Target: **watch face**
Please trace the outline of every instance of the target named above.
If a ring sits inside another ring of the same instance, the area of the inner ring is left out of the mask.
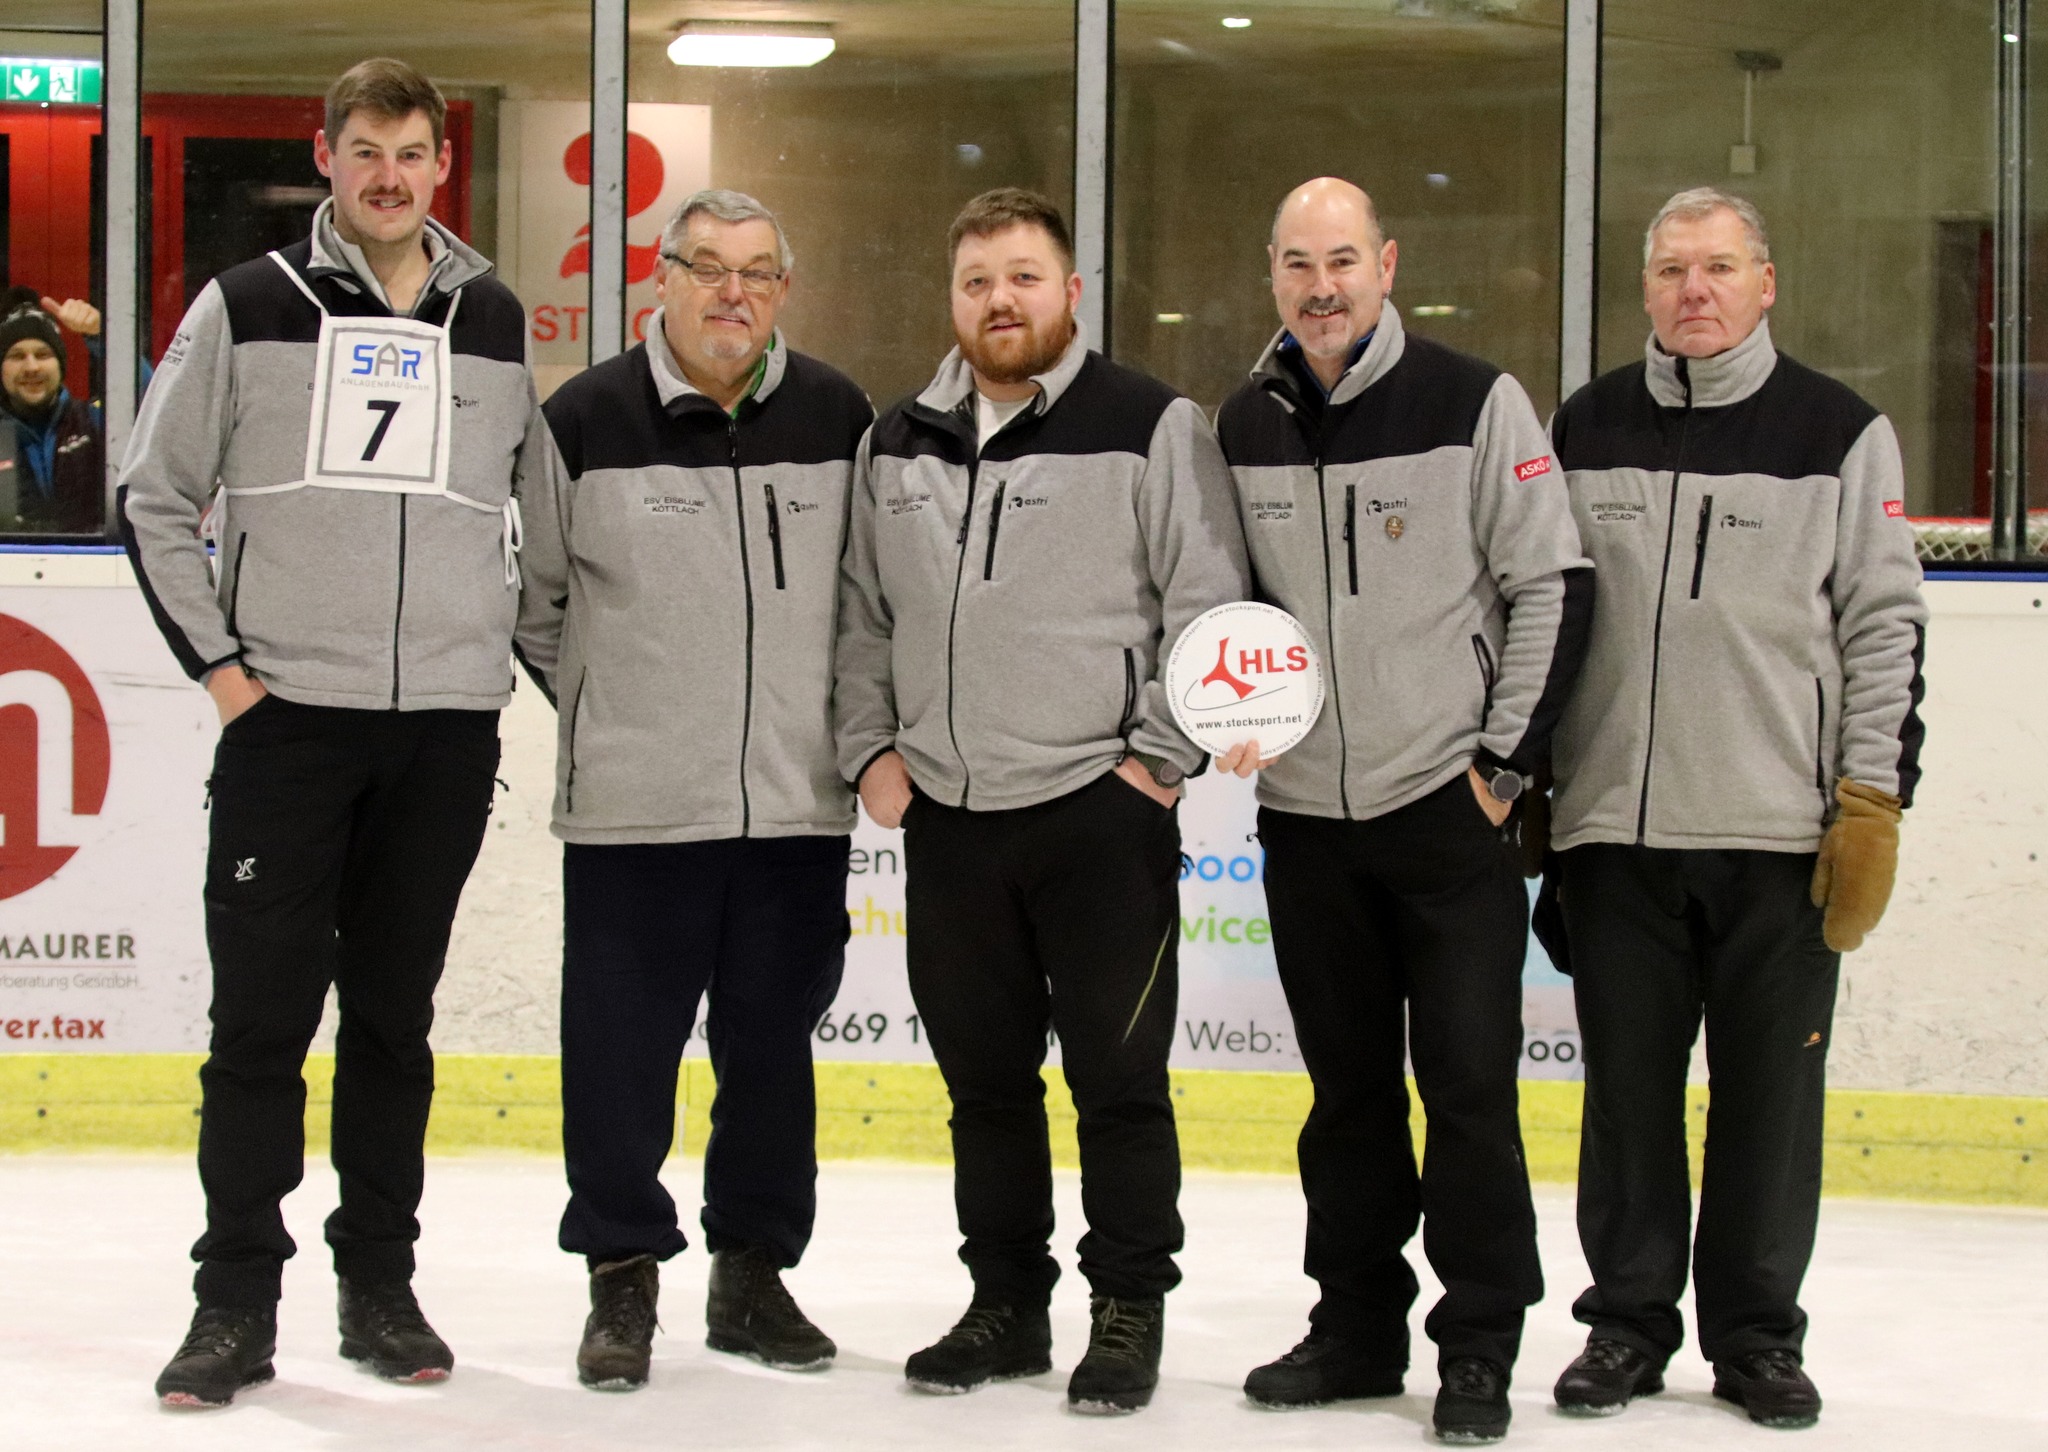
[[[1521,795],[1524,787],[1523,777],[1512,771],[1504,770],[1495,774],[1488,783],[1488,790],[1499,802],[1513,802]]]
[[[1171,787],[1179,785],[1185,779],[1185,772],[1175,763],[1165,760],[1153,774],[1156,782],[1163,787]]]

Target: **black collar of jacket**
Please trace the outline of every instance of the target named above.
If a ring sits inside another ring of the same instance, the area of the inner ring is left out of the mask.
[[[1375,330],[1363,354],[1340,377],[1326,400],[1308,400],[1281,356],[1281,345],[1289,333],[1283,328],[1273,336],[1250,372],[1252,384],[1274,397],[1303,424],[1314,424],[1326,410],[1349,405],[1394,368],[1405,352],[1405,332],[1397,309],[1389,299],[1384,300]]]

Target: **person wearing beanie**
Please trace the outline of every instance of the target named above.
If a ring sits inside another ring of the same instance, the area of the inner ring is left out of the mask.
[[[0,295],[0,532],[96,534],[102,530],[104,489],[104,448],[99,409],[71,394],[65,383],[65,343],[54,311],[68,319],[97,321],[97,312],[84,303],[57,304],[19,285]]]

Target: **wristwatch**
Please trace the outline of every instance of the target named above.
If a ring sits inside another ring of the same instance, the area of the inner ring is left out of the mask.
[[[1179,765],[1165,758],[1136,751],[1128,751],[1126,756],[1137,761],[1160,787],[1169,789],[1180,785],[1185,781],[1186,773]]]
[[[1522,775],[1507,767],[1498,768],[1489,773],[1487,768],[1481,767],[1480,774],[1489,793],[1498,803],[1511,804],[1522,795],[1528,784]]]

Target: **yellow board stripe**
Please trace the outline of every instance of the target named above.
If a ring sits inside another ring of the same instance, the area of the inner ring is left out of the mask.
[[[1828,1093],[1825,1188],[1829,1193],[1957,1202],[2048,1205],[2048,1099],[1839,1090]],[[199,1055],[0,1055],[0,1151],[193,1149],[197,1136]],[[1184,1164],[1191,1168],[1294,1173],[1295,1142],[1312,1096],[1305,1074],[1179,1069],[1171,1075]],[[934,1065],[819,1062],[819,1154],[826,1159],[878,1158],[945,1162],[950,1156],[945,1093]],[[437,1062],[438,1089],[428,1140],[430,1150],[559,1153],[559,1061],[549,1056],[443,1055]],[[1528,1164],[1534,1179],[1569,1183],[1575,1176],[1582,1086],[1562,1081],[1523,1081],[1521,1115]],[[713,1081],[707,1062],[689,1060],[679,1089],[682,1143],[697,1153],[706,1138]],[[331,1055],[315,1055],[307,1064],[309,1150],[325,1148],[333,1063]],[[1046,1071],[1055,1163],[1077,1165],[1073,1106],[1057,1070]],[[1707,1091],[1688,1090],[1688,1124],[1695,1177],[1705,1130]],[[1412,1116],[1419,1151],[1424,1126],[1419,1101]]]

